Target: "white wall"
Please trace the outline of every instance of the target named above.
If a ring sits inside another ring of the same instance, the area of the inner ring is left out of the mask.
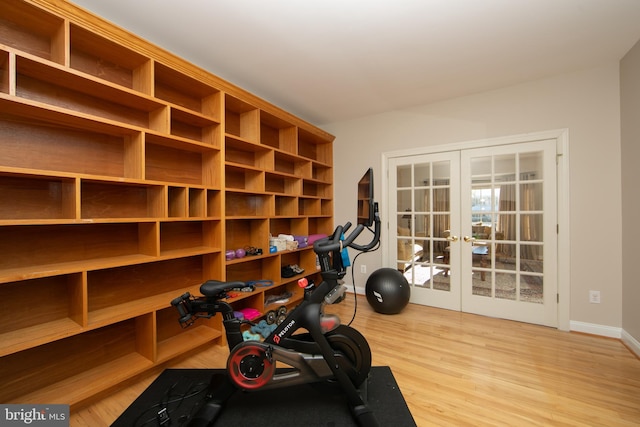
[[[621,61],[621,115],[622,155],[622,223],[623,228],[622,245],[623,315],[623,328],[628,336],[622,336],[626,343],[640,356],[640,289],[640,282],[637,265],[640,261],[640,229],[637,225],[640,202],[638,187],[640,180],[640,169],[638,163],[640,156],[640,122],[637,118],[640,114],[640,40],[627,54]]]
[[[571,321],[621,328],[622,291],[621,261],[620,93],[618,63],[609,63],[595,68],[474,95],[322,126],[336,136],[334,150],[335,178],[335,222],[342,223],[355,218],[355,184],[366,167],[373,166],[376,174],[376,199],[381,200],[381,153],[389,151],[567,128],[569,132],[570,167],[571,281],[571,308],[570,317]],[[358,264],[366,263],[369,273],[382,266],[381,251],[360,256]],[[601,304],[589,304],[588,290],[601,290]],[[367,277],[356,268],[356,284],[363,287]]]

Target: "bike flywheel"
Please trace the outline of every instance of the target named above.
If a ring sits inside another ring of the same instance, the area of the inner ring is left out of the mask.
[[[227,370],[232,381],[237,387],[247,390],[254,390],[262,387],[268,383],[272,378],[275,372],[275,365],[270,353],[269,348],[256,342],[247,341],[235,347],[229,356],[227,363]]]

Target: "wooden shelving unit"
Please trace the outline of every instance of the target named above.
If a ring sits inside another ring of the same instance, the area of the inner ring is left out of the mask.
[[[144,371],[208,343],[224,344],[220,319],[199,322],[197,327],[182,330],[170,300],[187,291],[197,295],[200,284],[207,280],[272,280],[274,285],[232,299],[237,308],[251,307],[267,313],[269,296],[290,293],[289,306],[297,304],[303,296],[295,278],[280,278],[281,266],[296,263],[317,280],[315,256],[310,248],[268,254],[269,236],[282,233],[300,235],[331,232],[333,225],[332,146],[333,136],[143,40],[67,2],[56,0],[5,0],[0,3],[0,300],[9,302],[0,313],[0,397],[2,403],[68,403],[74,407]],[[225,261],[225,249],[261,247],[265,254]]]

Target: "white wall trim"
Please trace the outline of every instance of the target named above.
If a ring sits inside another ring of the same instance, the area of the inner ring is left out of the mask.
[[[620,328],[603,325],[589,323],[577,321],[570,321],[570,329],[571,331],[584,333],[606,337],[613,338],[622,339],[622,329]]]
[[[637,340],[623,329],[622,331],[622,335],[621,337],[624,344],[629,348],[639,357],[640,357],[640,342]]]

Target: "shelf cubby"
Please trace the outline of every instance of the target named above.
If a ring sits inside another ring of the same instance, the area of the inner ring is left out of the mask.
[[[293,175],[304,178],[311,178],[312,174],[312,170],[311,161],[290,154],[279,152],[274,152],[274,171],[285,174]]]
[[[269,229],[268,220],[264,219],[227,219],[225,222],[225,227],[226,249],[233,250],[250,246],[263,249],[263,253],[268,253],[269,233]]]
[[[183,218],[187,216],[189,199],[188,201],[188,190],[186,187],[182,187],[168,186],[168,216],[172,218]]]
[[[212,190],[208,189],[206,192],[206,218],[221,218],[222,214],[222,192],[218,190]]]
[[[145,128],[152,127],[155,118],[164,107],[162,103],[149,97],[117,85],[108,85],[80,73],[70,73],[62,66],[17,56],[16,61],[16,96],[80,112],[97,116],[110,120]]]
[[[23,276],[39,277],[58,272],[63,273],[69,269],[80,269],[109,264],[123,259],[137,256],[156,255],[156,250],[153,238],[153,223],[99,223],[44,225],[0,226],[0,282],[17,280]]]
[[[170,301],[177,296],[187,291],[198,293],[199,285],[205,281],[202,256],[191,256],[131,266],[127,266],[89,271],[87,277],[88,322],[91,327],[100,326],[133,317],[168,306]],[[153,283],[153,290],[140,286],[139,283]]]
[[[259,143],[259,132],[260,128],[259,121],[259,116],[260,110],[248,103],[230,95],[225,95],[225,131],[226,133],[246,140],[250,142]]]
[[[153,68],[151,59],[128,48],[77,25],[70,24],[70,67],[74,69],[115,84],[147,94],[151,96],[151,83]]]
[[[9,52],[0,49],[0,93],[6,94],[10,94],[12,91],[11,86],[12,76],[11,63],[9,57]]]
[[[178,318],[177,312],[173,306],[156,311],[156,318],[157,327],[156,342],[157,351],[156,362],[162,363],[187,351],[196,349],[196,348],[208,343],[212,345],[219,344],[222,338],[222,328],[220,320],[220,316],[206,320],[199,320],[197,324],[185,329],[181,327]]]
[[[188,193],[188,213],[190,218],[198,218],[205,217],[206,209],[206,203],[205,190],[201,188],[189,188]]]
[[[332,162],[332,144],[321,137],[309,131],[300,128],[298,135],[298,155],[318,162],[329,166]]]
[[[175,107],[170,108],[171,115],[170,132],[172,135],[204,143],[205,145],[219,146],[218,138],[220,129],[219,122],[201,114],[190,112],[187,110]]]
[[[278,256],[263,256],[261,257],[246,257],[238,260],[227,262],[227,280],[232,281],[238,281],[247,282],[261,280],[273,280],[275,284],[279,284],[281,271],[280,261]]]
[[[0,401],[5,402],[38,403],[45,402],[53,404],[62,403],[74,405],[100,391],[116,385],[123,381],[152,367],[153,363],[143,340],[147,335],[144,322],[137,318],[123,321],[98,329],[52,342],[3,357],[0,366],[0,375],[3,379],[3,386],[0,390]],[[101,381],[94,381],[98,376]]]
[[[226,217],[262,217],[273,216],[274,212],[273,196],[262,194],[255,194],[240,192],[227,191],[225,195],[225,213]]]
[[[314,180],[310,180],[304,179],[303,184],[302,195],[310,197],[323,197],[328,198],[332,197],[332,185],[325,182],[316,181]]]
[[[265,184],[265,175],[263,171],[256,169],[231,165],[225,165],[225,185],[227,189],[236,190],[245,190],[251,192],[263,192]]]
[[[209,149],[196,145],[186,145],[178,147],[177,145],[169,145],[166,139],[157,138],[150,134],[146,135],[145,163],[145,179],[150,180],[185,184],[206,185],[211,178],[206,178],[214,175],[215,156],[219,154],[218,150]]]
[[[168,66],[158,62],[154,62],[154,96],[158,98],[201,114],[210,118],[218,122],[221,120],[221,95],[220,91],[196,79],[175,70]]]
[[[163,187],[158,185],[129,184],[100,181],[82,180],[80,188],[81,198],[80,196],[81,219],[124,219],[165,217],[165,203]]]
[[[283,284],[285,285],[274,289],[265,289],[262,307],[256,308],[262,312],[265,313],[271,310],[277,310],[278,308],[283,306],[290,307],[298,305],[304,296],[304,289],[299,287],[297,283],[298,276],[296,276],[294,281]],[[288,298],[286,302],[268,303],[270,296],[280,296],[287,292],[292,295]]]
[[[329,166],[313,162],[311,164],[312,173],[311,174],[311,178],[322,182],[331,183],[333,180],[333,169]]]
[[[30,312],[29,316],[17,316],[15,310],[8,309],[0,311],[0,357],[9,354],[31,347],[39,345],[53,339],[58,339],[67,335],[71,332],[79,333],[81,328],[85,323],[83,315],[83,282],[81,273],[70,274],[18,281],[0,285],[0,298],[4,301],[14,301],[16,295],[20,295],[29,300]]]
[[[300,215],[315,216],[321,215],[321,200],[316,198],[301,197],[299,200],[299,211]]]
[[[298,195],[302,193],[302,186],[301,188],[302,181],[299,177],[270,172],[266,172],[265,177],[265,191],[272,193],[292,195]]]
[[[0,221],[53,220],[75,220],[76,205],[76,180],[72,178],[29,174],[0,173]]]
[[[129,129],[109,126],[101,127],[100,123],[92,122],[92,128],[81,130],[81,120],[71,119],[67,125],[64,121],[53,124],[60,116],[55,112],[47,113],[29,106],[8,102],[0,102],[0,112],[10,111],[0,119],[0,139],[4,140],[0,148],[0,165],[21,168],[125,178],[138,178],[134,162],[139,159],[139,133]],[[24,120],[30,110],[33,114],[42,113],[46,116],[47,121],[32,118],[27,121]]]
[[[299,215],[298,206],[298,198],[294,196],[275,196],[275,217],[291,217]]]
[[[333,219],[330,215],[325,217],[308,217],[308,235],[317,234],[323,234],[330,235],[333,231]]]
[[[0,43],[50,61],[64,64],[65,42],[65,32],[64,19],[53,14],[19,0],[3,0],[0,4]]]
[[[260,113],[260,143],[269,147],[293,154],[297,154],[297,128],[291,123],[269,113],[262,111]]]
[[[251,143],[235,137],[227,135],[225,138],[225,162],[242,165],[264,170],[273,168],[273,151],[254,143]]]
[[[321,210],[320,215],[325,216],[333,216],[334,209],[333,208],[333,199],[322,199],[321,202]]]
[[[208,220],[206,221],[176,221],[162,222],[160,225],[160,254],[166,256],[170,254],[183,253],[187,255],[191,253],[199,253],[220,251],[220,247],[215,242],[220,242],[220,221]]]
[[[295,217],[293,218],[271,218],[269,222],[269,231],[273,236],[277,236],[281,234],[294,235],[308,235],[308,221],[306,217]]]

